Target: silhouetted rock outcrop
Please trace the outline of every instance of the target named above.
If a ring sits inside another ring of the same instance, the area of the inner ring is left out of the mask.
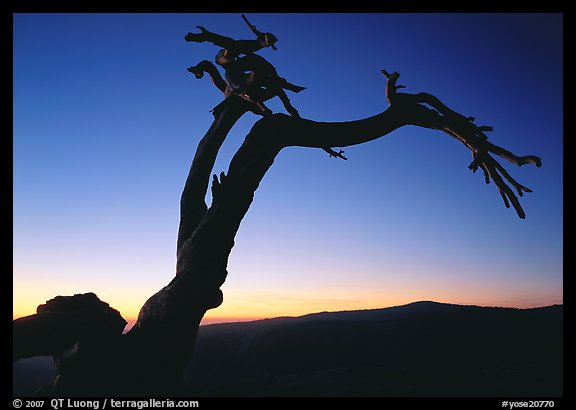
[[[16,319],[13,323],[13,360],[34,356],[51,355],[60,356],[80,343],[102,341],[120,336],[127,323],[117,311],[101,300],[93,293],[86,293],[69,296],[58,296],[37,307],[37,314]]]
[[[118,360],[118,353],[123,330],[127,323],[117,311],[101,300],[93,293],[88,293],[69,296],[58,296],[37,307],[37,314],[17,319],[13,322],[13,360],[36,356],[53,356],[56,374],[52,381],[39,391],[45,394],[56,394],[74,391],[80,394],[98,392],[104,381],[111,378],[108,372]],[[90,370],[86,373],[85,368]]]

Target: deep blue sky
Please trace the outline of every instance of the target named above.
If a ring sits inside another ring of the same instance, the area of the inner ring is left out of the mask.
[[[446,302],[523,307],[562,303],[563,245],[562,81],[563,77],[562,14],[247,14],[254,25],[279,37],[278,51],[267,49],[260,51],[289,81],[309,88],[289,97],[304,117],[321,121],[347,121],[370,116],[386,109],[385,80],[379,70],[399,71],[407,92],[431,92],[461,114],[476,117],[476,124],[495,126],[489,140],[520,155],[535,154],[543,158],[543,168],[499,162],[521,183],[535,190],[520,199],[528,217],[521,221],[512,208],[506,209],[494,184],[484,185],[482,173],[472,174],[467,168],[472,156],[460,143],[437,131],[406,126],[377,141],[346,149],[347,161],[331,159],[321,150],[292,148],[282,151],[257,192],[252,206],[242,224],[230,260],[224,305],[209,313],[213,317],[266,317],[318,311],[382,307],[424,299]],[[239,14],[14,14],[14,135],[14,315],[31,314],[37,305],[56,295],[93,291],[129,318],[135,316],[144,301],[173,278],[179,198],[197,143],[212,122],[210,111],[222,98],[208,79],[197,80],[185,69],[203,59],[212,60],[218,49],[210,44],[185,43],[184,36],[198,25],[235,38],[253,38]],[[226,171],[229,160],[258,116],[247,114],[232,130],[218,157],[214,172]],[[274,111],[284,111],[278,101],[269,104]]]

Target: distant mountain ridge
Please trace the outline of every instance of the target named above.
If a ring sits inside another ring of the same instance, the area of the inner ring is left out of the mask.
[[[183,385],[177,388],[178,395],[203,396],[463,396],[549,397],[561,396],[563,392],[563,305],[526,309],[458,305],[428,301],[420,301],[401,306],[379,309],[314,313],[300,316],[206,325],[200,327],[194,354],[185,372]],[[45,357],[15,363],[13,391],[16,395],[31,394],[50,373]]]
[[[301,322],[318,319],[329,320],[376,320],[394,316],[421,311],[426,311],[431,312],[444,310],[452,308],[471,309],[495,309],[500,310],[523,311],[561,307],[564,306],[558,304],[546,306],[530,308],[523,308],[490,306],[468,305],[446,303],[425,300],[412,302],[407,304],[382,308],[350,310],[334,311],[325,311],[310,313],[298,316],[283,316],[245,321],[214,323],[204,325],[201,327],[218,326],[222,326],[242,324],[289,321]]]
[[[518,396],[532,395],[549,396],[561,395],[563,390],[563,305],[526,309],[458,305],[426,301],[388,308],[355,311],[323,312],[294,317],[267,319],[249,322],[214,324],[201,327],[194,354],[185,378],[193,394],[213,396]]]

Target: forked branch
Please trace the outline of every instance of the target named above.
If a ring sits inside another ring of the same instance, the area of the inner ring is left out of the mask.
[[[492,126],[478,126],[474,123],[475,117],[466,117],[449,108],[436,97],[428,93],[410,94],[396,94],[396,82],[399,77],[398,73],[388,74],[385,70],[381,70],[387,78],[386,94],[391,106],[396,103],[403,104],[409,109],[410,104],[427,105],[433,108],[437,116],[441,117],[441,127],[432,126],[431,128],[437,128],[460,141],[472,151],[473,160],[468,167],[475,173],[479,167],[483,171],[486,183],[493,181],[497,187],[507,208],[512,204],[520,218],[525,219],[525,213],[518,199],[506,181],[514,187],[519,196],[523,196],[523,192],[533,192],[529,189],[517,182],[491,154],[499,156],[519,166],[531,163],[538,167],[542,165],[541,159],[535,155],[518,156],[501,147],[489,142],[485,133],[493,130]]]

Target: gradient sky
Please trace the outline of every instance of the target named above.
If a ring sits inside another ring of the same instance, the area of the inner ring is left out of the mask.
[[[513,209],[506,209],[494,184],[485,185],[482,174],[467,170],[472,156],[463,145],[438,131],[406,126],[376,141],[344,149],[349,161],[335,160],[319,149],[291,148],[283,150],[257,190],[253,204],[241,225],[229,263],[223,305],[207,313],[205,322],[392,306],[422,300],[467,304],[527,307],[563,303],[563,161],[562,112],[563,22],[561,14],[313,14],[247,14],[253,24],[278,36],[277,51],[266,49],[259,53],[275,65],[280,75],[309,89],[289,96],[303,117],[321,121],[353,120],[373,115],[387,108],[381,68],[399,72],[406,92],[430,92],[480,125],[493,125],[489,140],[520,155],[534,154],[543,158],[542,168],[499,161],[522,184],[534,190],[520,199],[528,218],[520,220]],[[185,69],[203,59],[212,60],[218,49],[210,44],[186,43],[183,36],[198,25],[235,38],[253,38],[239,14],[14,14],[13,91],[13,317],[34,313],[36,306],[53,297],[91,291],[132,320],[146,299],[169,282],[174,274],[180,195],[196,146],[214,119],[208,111],[221,101],[221,95],[207,78],[198,80]],[[250,112],[236,124],[220,152],[214,172],[226,171],[229,162],[257,117]],[[278,100],[268,104],[275,111],[284,111]]]

